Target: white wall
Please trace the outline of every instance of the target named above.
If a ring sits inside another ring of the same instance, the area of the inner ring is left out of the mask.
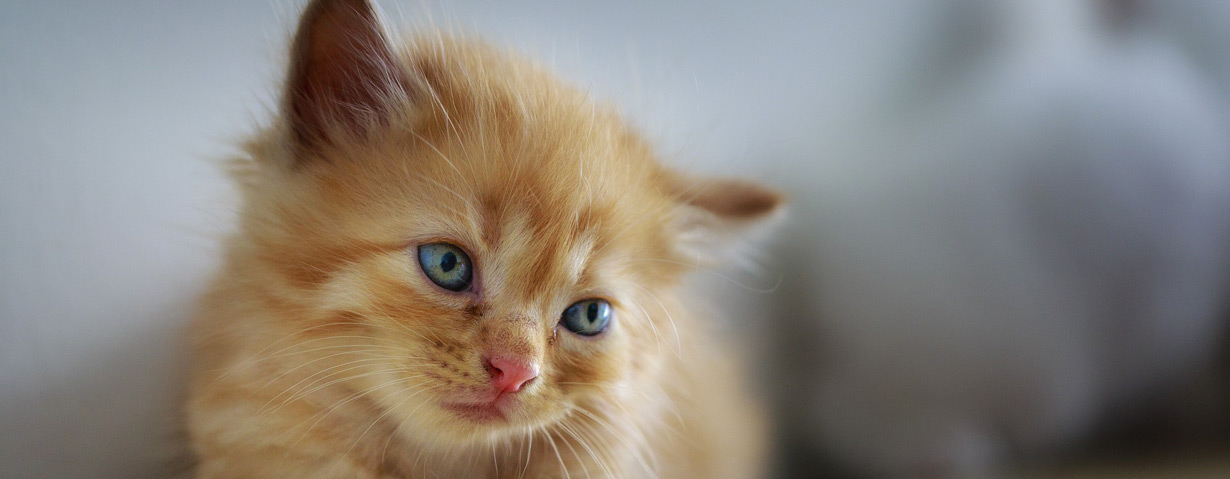
[[[224,185],[211,161],[225,154],[229,139],[249,124],[271,71],[260,50],[277,19],[269,6],[211,5],[206,2],[3,2],[0,9],[0,263],[0,432],[0,477],[149,477],[173,456],[177,403],[184,360],[177,338],[217,252],[214,236],[229,221],[228,206],[218,202]]]

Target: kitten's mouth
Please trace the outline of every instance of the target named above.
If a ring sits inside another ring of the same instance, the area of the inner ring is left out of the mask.
[[[516,406],[517,398],[510,394],[503,394],[497,393],[494,399],[471,402],[447,402],[442,404],[443,408],[456,414],[461,417],[477,422],[486,423],[508,420],[508,415]]]

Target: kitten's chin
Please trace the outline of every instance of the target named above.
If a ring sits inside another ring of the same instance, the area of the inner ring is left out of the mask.
[[[441,408],[446,411],[450,412],[463,419],[471,421],[477,424],[492,424],[500,422],[508,422],[508,417],[505,410],[493,403],[446,403],[441,404]]]
[[[399,401],[404,403],[394,408],[400,410],[404,426],[398,430],[401,434],[438,447],[448,447],[480,445],[515,435],[523,435],[527,430],[534,430],[556,423],[566,415],[563,409],[545,398],[533,396],[508,395],[492,397],[476,397],[464,394],[443,394],[420,403],[411,405],[406,401],[390,398],[395,403]]]

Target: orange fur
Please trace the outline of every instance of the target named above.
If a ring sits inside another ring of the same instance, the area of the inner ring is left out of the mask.
[[[427,33],[399,47],[384,45],[383,31],[366,1],[318,0],[308,7],[296,41],[282,114],[273,125],[253,137],[235,171],[245,199],[240,231],[229,243],[226,262],[192,330],[198,356],[187,416],[201,478],[628,477],[759,477],[766,448],[760,412],[740,386],[738,365],[682,303],[677,288],[702,248],[779,209],[780,197],[759,187],[733,182],[709,183],[683,177],[661,166],[647,145],[609,108],[560,83],[534,65],[476,42]],[[450,412],[441,403],[481,393],[489,382],[480,357],[484,346],[495,343],[542,362],[541,376],[519,393],[505,419],[477,421]],[[417,245],[443,240],[462,247],[474,261],[474,291],[455,293],[438,288],[423,275],[413,253]],[[575,301],[593,296],[611,301],[615,322],[601,336],[581,337],[558,326],[561,311]]]

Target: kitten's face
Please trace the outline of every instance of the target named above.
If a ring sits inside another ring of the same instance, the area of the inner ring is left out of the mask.
[[[719,218],[747,219],[774,210],[779,200],[771,193],[727,183],[718,196],[665,170],[614,115],[533,68],[504,58],[483,47],[431,36],[429,46],[376,59],[394,66],[373,63],[371,52],[386,45],[373,17],[332,12],[324,5],[348,2],[317,2],[302,23],[287,93],[286,140],[264,146],[262,170],[250,190],[244,232],[270,279],[264,286],[284,331],[290,331],[298,345],[286,360],[333,379],[399,427],[399,433],[445,443],[464,443],[545,426],[599,404],[628,404],[645,392],[636,382],[655,372],[660,354],[671,351],[675,338],[667,310],[688,257],[686,236]],[[348,61],[327,38],[332,35],[368,43],[345,71],[333,68]],[[356,75],[369,81],[354,83],[380,90],[365,93],[337,87]],[[338,103],[363,107],[342,111]]]
[[[290,178],[299,217],[290,223],[312,225],[284,238],[290,243],[270,245],[273,254],[284,255],[285,275],[298,279],[296,295],[312,299],[311,312],[324,327],[308,334],[330,336],[356,349],[371,350],[374,360],[358,371],[373,372],[362,383],[416,425],[431,424],[432,429],[455,437],[546,424],[582,405],[587,396],[618,394],[625,383],[654,365],[660,339],[653,330],[670,331],[670,325],[650,325],[664,314],[655,296],[668,294],[678,274],[667,231],[672,204],[655,186],[656,168],[640,149],[622,143],[620,129],[596,122],[587,115],[554,123],[514,117],[474,117],[461,110],[450,113],[461,140],[440,116],[425,121],[421,133],[391,134],[374,145],[348,145]],[[514,393],[501,393],[492,381],[491,359],[501,357],[538,373]],[[563,319],[570,305],[590,300],[606,322],[605,328],[585,329]],[[479,131],[530,131],[529,135],[477,136]],[[579,124],[593,135],[554,127]]]
[[[602,161],[579,160],[587,157],[626,161],[630,151],[611,149],[611,145],[561,145],[569,137],[547,134],[510,140],[510,146],[436,138],[401,138],[362,153],[365,168],[341,176],[337,166],[356,158],[332,158],[327,174],[297,186],[321,192],[337,191],[318,223],[336,225],[334,237],[318,238],[307,231],[278,252],[302,251],[287,263],[290,275],[319,275],[319,281],[303,283],[303,296],[315,298],[313,315],[331,326],[313,332],[334,337],[353,336],[345,343],[384,360],[367,363],[374,375],[363,381],[372,387],[397,382],[396,387],[374,389],[374,395],[418,425],[431,424],[433,430],[460,436],[546,424],[582,404],[587,395],[620,393],[616,385],[653,366],[657,337],[648,312],[662,313],[653,294],[666,294],[676,277],[665,251],[664,225],[668,204],[659,192],[645,188],[647,178],[615,174],[581,177],[581,168],[600,169]],[[570,330],[564,318],[568,306],[589,300],[604,308],[605,328]],[[514,393],[506,392],[513,384],[493,384],[493,357],[530,370],[514,372],[531,377]],[[512,175],[513,154],[526,154],[538,164]],[[469,269],[469,282],[448,275]],[[372,164],[390,165],[371,176]],[[400,170],[405,162],[418,166]]]

